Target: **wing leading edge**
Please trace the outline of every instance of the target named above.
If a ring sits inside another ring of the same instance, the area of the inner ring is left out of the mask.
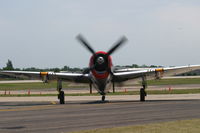
[[[158,68],[151,68],[147,69],[145,68],[144,70],[140,69],[131,71],[130,70],[125,72],[126,71],[121,72],[117,72],[113,73],[114,77],[114,81],[117,82],[122,82],[130,79],[139,78],[143,76],[147,76],[147,78],[152,78],[156,79],[161,78],[164,76],[171,76],[184,73],[192,71],[199,69],[200,69],[200,65],[191,65],[187,66],[174,67]]]
[[[23,71],[0,71],[0,74],[6,75],[14,77],[27,77],[31,79],[35,79],[50,80],[63,80],[76,82],[83,83],[89,83],[90,81],[89,75],[88,74],[74,73],[64,73],[48,72],[39,72]]]
[[[126,81],[132,79],[139,78],[143,76],[147,76],[148,80],[149,79],[155,78],[153,79],[161,78],[165,76],[170,76],[188,72],[200,69],[200,65],[190,65],[188,66],[173,67],[159,68],[148,68],[150,69],[145,68],[144,70],[140,69],[131,71],[131,70],[120,72],[121,71],[113,73],[113,77],[115,82],[121,82]],[[73,73],[64,73],[46,72],[40,72],[22,71],[0,71],[0,74],[7,75],[15,77],[27,77],[33,79],[40,79],[55,80],[59,79],[67,81],[71,81],[81,83],[90,83],[90,78],[89,74]]]

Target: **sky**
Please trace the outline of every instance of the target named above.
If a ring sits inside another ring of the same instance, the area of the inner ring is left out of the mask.
[[[66,65],[72,67],[87,67],[89,63],[90,53],[76,40],[76,36],[81,32],[96,51],[102,50],[106,51],[123,35],[128,38],[128,42],[112,55],[113,65],[125,65],[138,64],[172,66],[176,66],[194,64],[200,64],[200,4],[200,0],[0,0],[0,68],[4,67],[8,59],[11,60],[15,68],[23,68],[32,67],[45,68],[62,67]]]

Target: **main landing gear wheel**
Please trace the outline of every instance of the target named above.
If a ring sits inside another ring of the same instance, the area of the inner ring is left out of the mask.
[[[145,90],[147,87],[147,82],[146,75],[145,75],[143,76],[142,77],[142,88],[140,90],[140,101],[145,101],[145,96],[147,96],[147,94]]]
[[[141,88],[140,91],[140,101],[145,101],[145,99],[146,93],[144,88]]]
[[[104,103],[105,99],[105,95],[102,96],[102,100]]]
[[[64,91],[60,91],[59,98],[60,100],[60,104],[65,104],[65,100]]]

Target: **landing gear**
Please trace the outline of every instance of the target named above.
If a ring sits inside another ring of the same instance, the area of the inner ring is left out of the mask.
[[[145,101],[145,99],[146,93],[144,88],[141,88],[140,91],[140,101]]]
[[[89,84],[90,90],[90,94],[92,94],[92,83]]]
[[[146,76],[143,76],[142,79],[142,84],[143,88],[140,89],[140,101],[145,101],[145,96],[147,96],[147,94],[145,90],[147,87],[147,85]]]
[[[65,100],[64,91],[60,91],[59,95],[60,103],[61,104],[65,104]]]
[[[115,83],[113,81],[113,93],[115,93]]]
[[[105,95],[103,95],[102,98],[102,102],[106,101],[105,100]]]
[[[58,99],[60,100],[60,104],[65,104],[65,98],[64,91],[60,91],[62,90],[62,82],[63,81],[59,80],[57,82],[57,90],[59,94],[58,95]]]

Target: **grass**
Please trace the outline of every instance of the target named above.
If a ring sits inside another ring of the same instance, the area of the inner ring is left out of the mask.
[[[23,90],[40,89],[55,88],[57,87],[57,83],[56,81],[52,81],[48,83],[1,83],[0,86],[0,90]],[[147,81],[148,85],[167,85],[184,84],[200,84],[200,79],[198,78],[192,78],[190,79],[167,79],[155,80],[151,80]],[[69,83],[67,82],[63,82],[63,88],[85,88],[89,86],[87,84],[82,86],[69,86]]]
[[[182,120],[170,122],[165,122],[149,124],[141,125],[132,126],[120,127],[113,128],[97,129],[84,131],[72,132],[73,133],[199,133],[200,131],[200,119],[194,119],[190,120]]]
[[[165,79],[155,80],[151,80],[147,81],[147,84],[150,85],[175,85],[180,84],[178,85],[183,84],[200,84],[200,79],[198,78],[179,78],[181,79],[178,78],[176,79]]]
[[[153,95],[158,94],[196,94],[200,93],[200,89],[180,89],[178,90],[170,90],[172,91],[164,90],[147,90],[147,93],[148,95],[155,94]],[[3,97],[10,97],[14,96],[12,97],[16,96],[20,97],[21,96],[57,96],[57,94],[29,94],[31,95],[25,94],[12,94],[12,91],[10,96],[9,94],[8,96],[8,92],[7,91],[7,95],[1,94],[0,96]],[[139,95],[140,92],[138,91],[129,91],[127,92],[121,92],[109,93],[106,95]],[[88,93],[83,93],[67,94],[66,92],[65,96],[99,96],[99,94],[97,93],[90,94]]]
[[[56,81],[52,81],[48,83],[41,83],[43,82],[35,83],[1,83],[0,86],[0,90],[24,90],[39,89],[55,88],[57,87],[57,83]],[[67,88],[69,87],[69,83],[67,82],[63,82],[63,88]],[[76,87],[74,86],[70,86],[70,88]],[[83,87],[85,86],[80,86]]]

